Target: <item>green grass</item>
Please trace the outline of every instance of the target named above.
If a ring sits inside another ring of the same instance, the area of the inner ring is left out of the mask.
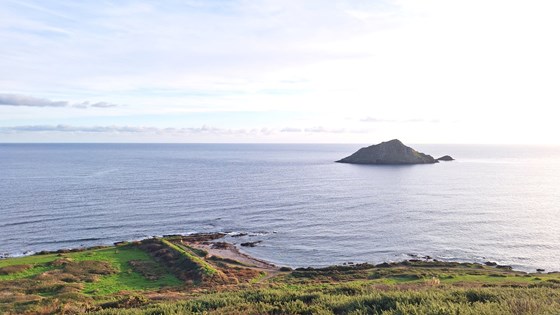
[[[46,255],[36,255],[19,257],[4,259],[0,259],[0,268],[2,267],[15,265],[32,264],[37,264],[49,262],[58,259],[57,254],[48,254]]]
[[[374,314],[386,315],[409,314],[454,314],[463,315],[486,314],[560,314],[560,274],[529,274],[473,264],[433,262],[407,262],[377,265],[362,264],[350,266],[336,266],[318,269],[300,269],[280,274],[271,279],[263,279],[267,275],[254,273],[237,282],[219,282],[212,278],[219,275],[240,277],[240,267],[204,258],[201,252],[195,252],[188,246],[157,239],[148,244],[158,244],[150,251],[141,243],[59,254],[50,254],[0,260],[0,267],[16,266],[3,271],[13,273],[0,276],[0,313],[90,313],[103,315],[118,314]],[[186,271],[206,275],[197,282],[187,284],[174,276]],[[161,258],[169,257],[175,262],[171,268]],[[157,276],[150,280],[141,274],[149,275],[142,266]]]
[[[22,272],[15,273],[6,275],[0,275],[0,281],[7,280],[14,280],[26,278],[34,276],[50,270],[55,269],[54,267],[48,266],[42,264],[38,264],[36,265],[35,265],[31,268]]]
[[[128,263],[130,260],[153,261],[153,259],[145,252],[135,247],[128,245],[111,248],[107,248],[60,254],[53,254],[39,255],[0,260],[0,267],[25,264],[34,265],[29,269],[19,273],[4,275],[0,275],[0,281],[20,279],[28,278],[39,275],[44,272],[57,268],[47,264],[61,258],[68,258],[74,261],[104,261],[108,262],[118,270],[115,274],[101,276],[97,281],[84,284],[84,292],[88,295],[105,295],[125,290],[130,291],[134,291],[154,289],[166,286],[179,286],[183,282],[166,270],[163,270],[164,275],[158,280],[149,280],[144,277],[133,269]]]
[[[414,289],[385,288],[381,290],[377,287],[351,283],[347,284],[336,283],[329,285],[281,286],[270,288],[251,288],[228,292],[204,294],[189,300],[152,305],[126,310],[103,310],[92,313],[101,315],[116,314],[316,314],[381,314],[385,315],[424,314],[492,315],[497,314],[557,314],[560,307],[560,291],[548,288],[518,289],[509,288],[471,289],[448,287],[421,287]]]
[[[77,253],[69,257],[77,261],[84,260],[97,260],[108,261],[120,271],[115,274],[101,277],[98,281],[85,284],[84,293],[92,295],[105,295],[125,290],[132,291],[152,289],[168,286],[177,286],[183,283],[167,271],[163,277],[157,280],[148,280],[140,274],[134,271],[128,263],[131,260],[153,261],[151,257],[143,251],[134,247],[127,246],[116,249],[105,249],[88,252]]]
[[[207,256],[208,254],[208,252],[202,249],[195,248],[185,244],[178,243],[174,243],[174,244],[187,251],[189,251],[193,253],[199,257],[203,258]]]
[[[164,239],[161,239],[162,243],[168,247],[176,251],[188,262],[204,276],[211,276],[216,275],[220,272],[201,258],[193,253],[183,248],[179,247],[179,246]]]

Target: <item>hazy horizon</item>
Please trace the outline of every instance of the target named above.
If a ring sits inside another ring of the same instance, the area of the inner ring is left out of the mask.
[[[556,40],[560,24],[557,15],[560,3],[550,0],[531,1],[484,1],[434,0],[419,2],[408,0],[355,1],[341,0],[327,3],[315,0],[297,1],[185,1],[53,2],[12,0],[0,4],[0,92],[0,143],[347,143],[372,144],[396,138],[408,144],[559,144],[560,125],[556,121],[556,108],[559,104],[560,45]]]
[[[174,145],[178,145],[182,144],[187,145],[194,145],[198,144],[203,145],[207,144],[210,145],[264,145],[347,145],[368,146],[391,140],[392,139],[386,139],[381,141],[368,143],[364,142],[146,142],[142,141],[134,142],[121,142],[123,141],[105,142],[86,141],[80,142],[56,141],[48,142],[0,142],[0,145],[15,145],[19,144],[24,145],[31,145],[35,144],[39,145],[58,144],[74,144],[78,145],[95,144],[121,144],[125,145],[128,144],[163,145],[167,144]],[[492,146],[503,147],[560,147],[560,144],[552,143],[426,143],[422,143],[418,142],[414,143],[403,141],[406,146],[428,145],[449,146],[481,146],[488,147]]]

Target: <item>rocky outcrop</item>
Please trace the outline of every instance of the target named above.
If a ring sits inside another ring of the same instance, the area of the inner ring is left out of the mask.
[[[263,241],[255,241],[253,242],[249,242],[241,243],[240,245],[244,247],[254,247],[258,244],[262,242]]]
[[[419,152],[405,145],[400,140],[395,139],[390,141],[385,142],[360,149],[353,154],[336,162],[342,163],[361,164],[429,164],[438,163],[438,161],[431,156]]]
[[[437,161],[452,161],[455,159],[451,157],[452,156],[446,155],[444,156],[443,156],[437,159]]]

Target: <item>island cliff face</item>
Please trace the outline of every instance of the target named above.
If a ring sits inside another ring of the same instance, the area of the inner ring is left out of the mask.
[[[361,164],[429,164],[438,163],[438,161],[429,155],[421,153],[405,145],[397,139],[385,142],[360,149],[353,154],[336,162],[342,163]]]

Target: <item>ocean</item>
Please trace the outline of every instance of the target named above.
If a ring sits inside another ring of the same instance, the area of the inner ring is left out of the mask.
[[[0,144],[0,255],[15,256],[45,250],[111,244],[116,241],[140,239],[156,235],[202,232],[228,232],[227,240],[237,244],[250,241],[263,241],[254,247],[241,248],[244,252],[280,265],[295,267],[322,266],[352,262],[380,263],[429,256],[438,260],[478,262],[493,261],[526,271],[543,268],[549,271],[560,269],[560,146],[410,145],[418,150],[436,157],[449,154],[457,160],[430,165],[395,166],[350,165],[332,162],[355,152],[362,145],[304,144]]]

